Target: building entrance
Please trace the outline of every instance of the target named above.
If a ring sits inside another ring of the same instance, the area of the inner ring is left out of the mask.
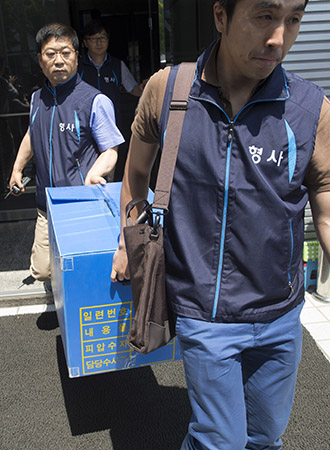
[[[2,0],[0,6],[0,124],[0,220],[15,220],[35,217],[35,208],[34,195],[35,189],[33,160],[25,169],[25,174],[32,178],[24,195],[18,198],[11,196],[4,200],[9,177],[21,140],[29,126],[29,104],[32,93],[43,85],[43,78],[38,62],[34,39],[36,33],[44,24],[57,21],[70,24],[77,32],[80,38],[83,27],[93,18],[101,18],[110,30],[109,52],[124,62],[138,83],[160,68],[158,0],[117,0],[109,2],[90,0],[37,0],[32,3],[21,0]],[[121,130],[127,142],[121,146],[115,176],[116,181],[120,181],[122,177],[130,135],[130,127],[138,99],[122,89],[121,94],[122,115]],[[81,46],[81,53],[85,50]]]
[[[0,101],[0,220],[14,220],[35,217],[34,190],[34,171],[33,160],[26,168],[26,174],[32,178],[27,189],[27,194],[18,198],[10,197],[4,202],[3,198],[10,173],[20,142],[26,131],[29,124],[29,104],[32,93],[43,85],[43,77],[39,67],[35,43],[35,35],[42,26],[51,22],[61,22],[71,25],[80,36],[83,28],[92,18],[101,18],[110,28],[109,53],[123,60],[138,83],[149,77],[162,66],[187,61],[194,61],[203,50],[216,36],[213,25],[212,6],[213,0],[44,0],[37,0],[30,2],[23,0],[0,0],[0,56],[4,69],[0,76],[5,79],[4,85],[12,84],[17,91],[17,96],[6,101],[1,91]],[[121,130],[127,142],[121,146],[114,180],[120,181],[123,174],[130,134],[130,126],[133,119],[138,100],[123,89],[121,93]]]

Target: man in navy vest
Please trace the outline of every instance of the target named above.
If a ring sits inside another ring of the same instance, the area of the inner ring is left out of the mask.
[[[108,53],[107,51],[109,43],[109,34],[106,27],[101,20],[94,19],[85,26],[82,35],[84,46],[87,51],[79,60],[78,71],[82,79],[96,88],[109,97],[112,101],[114,105],[117,123],[120,124],[120,91],[121,85],[129,93],[137,97],[141,95],[145,83],[143,81],[139,86],[124,62]]]
[[[36,36],[39,64],[46,78],[44,87],[33,94],[31,101],[29,128],[21,143],[13,168],[9,184],[11,189],[15,184],[24,192],[24,188],[21,182],[24,168],[30,159],[34,157],[36,168],[36,199],[38,211],[34,242],[32,247],[30,272],[35,279],[49,283],[50,277],[49,247],[45,187],[99,184],[106,184],[106,175],[113,170],[117,160],[117,148],[124,140],[115,123],[114,109],[110,100],[90,85],[82,81],[77,73],[79,41],[76,32],[69,26],[57,23],[46,25],[40,29]]]
[[[188,432],[181,450],[277,450],[282,448],[281,437],[287,426],[293,401],[298,366],[301,357],[302,331],[299,317],[304,301],[304,279],[302,259],[304,232],[304,207],[310,199],[315,227],[325,254],[330,262],[330,105],[322,89],[284,70],[281,62],[297,38],[307,0],[218,0],[213,4],[215,24],[221,36],[198,59],[180,141],[168,213],[164,218],[164,244],[166,260],[166,286],[168,299],[176,316],[176,331],[182,353],[192,414]],[[166,68],[151,77],[140,100],[134,123],[121,194],[123,226],[126,204],[133,198],[146,198],[151,168],[166,131],[169,104],[177,69]],[[124,239],[122,233],[110,276],[113,281],[129,277]]]

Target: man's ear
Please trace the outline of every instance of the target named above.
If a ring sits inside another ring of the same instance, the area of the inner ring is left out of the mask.
[[[37,55],[39,63],[39,65],[41,65],[41,61],[42,57],[41,53],[38,53]]]
[[[217,1],[213,6],[214,18],[216,28],[219,33],[223,33],[226,31],[227,17],[224,7]]]

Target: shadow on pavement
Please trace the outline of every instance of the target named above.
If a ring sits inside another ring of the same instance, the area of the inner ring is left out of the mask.
[[[56,313],[42,313],[38,318],[36,322],[38,329],[47,331],[48,330],[53,330],[59,327],[59,324]]]
[[[191,413],[186,389],[177,387],[166,387],[159,385],[157,380],[150,366],[72,379],[68,378],[68,374],[62,341],[59,335],[57,341],[57,352],[59,369],[66,408],[71,430],[73,436],[105,430],[109,430],[114,450],[166,450],[179,448],[186,433]]]

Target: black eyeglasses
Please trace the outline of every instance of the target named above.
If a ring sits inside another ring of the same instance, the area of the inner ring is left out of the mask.
[[[107,41],[108,41],[108,37],[106,36],[102,36],[98,37],[87,37],[86,40],[91,41],[89,42],[95,43],[99,41],[103,43]]]

